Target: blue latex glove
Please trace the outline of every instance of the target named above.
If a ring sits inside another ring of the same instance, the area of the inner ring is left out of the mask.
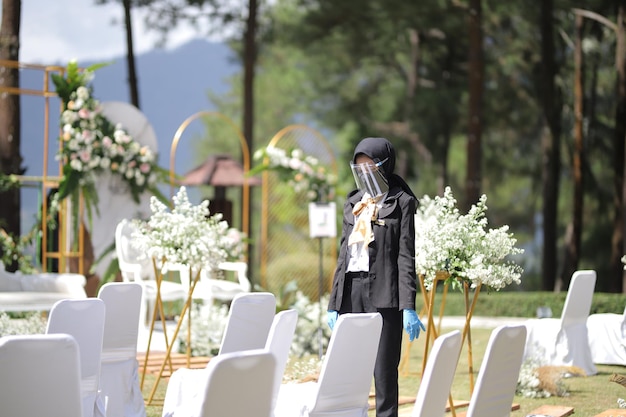
[[[403,325],[405,330],[409,336],[410,342],[418,338],[420,333],[420,329],[425,332],[425,328],[420,320],[415,310],[411,309],[403,309]]]
[[[338,312],[334,310],[332,310],[327,312],[327,321],[328,325],[332,331],[337,320],[338,316]]]

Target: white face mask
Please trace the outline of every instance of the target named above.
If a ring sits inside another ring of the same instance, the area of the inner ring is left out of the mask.
[[[371,197],[377,197],[386,193],[389,189],[388,181],[385,177],[383,171],[379,168],[387,159],[375,164],[369,163],[356,164],[352,163],[350,165],[355,181],[357,188],[370,194]]]

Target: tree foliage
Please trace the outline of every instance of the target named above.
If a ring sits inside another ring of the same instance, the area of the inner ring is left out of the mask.
[[[338,161],[349,161],[354,144],[365,136],[385,136],[393,142],[398,152],[397,169],[420,194],[441,194],[447,184],[458,192],[466,178],[466,141],[468,121],[468,2],[460,0],[433,0],[414,2],[396,0],[278,0],[264,5],[259,14],[259,52],[256,69],[255,126],[256,148],[263,146],[278,129],[293,122],[308,122],[326,133],[340,155]],[[481,189],[491,201],[488,217],[493,225],[509,225],[527,251],[526,284],[538,288],[544,221],[554,222],[557,265],[561,265],[567,227],[572,220],[574,98],[573,93],[574,7],[583,7],[615,21],[617,14],[616,3],[604,0],[554,0],[552,13],[553,87],[548,97],[553,101],[551,110],[545,109],[546,75],[542,53],[546,40],[542,36],[540,7],[521,0],[505,2],[485,0],[481,1],[485,75],[484,79]],[[579,267],[598,270],[598,289],[609,288],[608,282],[619,277],[608,277],[608,257],[613,216],[611,202],[615,197],[613,166],[617,148],[614,140],[616,107],[615,34],[597,22],[586,22],[583,41],[586,64],[584,74],[584,206]],[[541,139],[559,132],[551,123],[558,123],[560,134],[557,177],[560,181],[554,219],[543,219],[543,159],[547,156]],[[223,97],[210,96],[217,108],[235,119],[242,117],[241,74],[231,80],[232,92]],[[194,7],[227,7],[226,2],[178,1]],[[347,188],[351,178],[341,162],[340,180]],[[163,27],[176,23],[161,16]],[[546,119],[548,110],[556,112],[549,123]],[[155,0],[155,4],[172,4],[176,1]],[[229,13],[222,13],[224,23],[230,23]]]

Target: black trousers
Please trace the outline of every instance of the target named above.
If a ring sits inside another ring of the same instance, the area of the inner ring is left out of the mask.
[[[398,368],[401,356],[402,336],[402,311],[394,308],[378,309],[372,306],[369,296],[369,279],[366,273],[347,272],[346,277],[342,305],[339,313],[362,313],[379,312],[382,317],[383,323],[374,372],[374,379],[376,399],[376,417],[398,417],[398,399],[399,395],[398,380]]]

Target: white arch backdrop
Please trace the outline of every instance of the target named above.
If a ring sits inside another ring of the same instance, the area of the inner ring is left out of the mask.
[[[135,202],[126,183],[116,175],[107,172],[98,179],[96,186],[98,198],[98,213],[94,212],[92,226],[86,225],[89,230],[95,259],[99,258],[114,241],[114,237],[116,225],[124,218],[148,218],[150,214],[150,193],[146,192],[141,195],[139,203]],[[158,150],[158,143],[154,129],[144,114],[138,109],[132,105],[124,102],[103,102],[102,107],[102,114],[114,124],[120,123],[126,131],[139,143],[147,146],[156,154]],[[114,253],[110,253],[95,266],[95,273],[102,279]]]

